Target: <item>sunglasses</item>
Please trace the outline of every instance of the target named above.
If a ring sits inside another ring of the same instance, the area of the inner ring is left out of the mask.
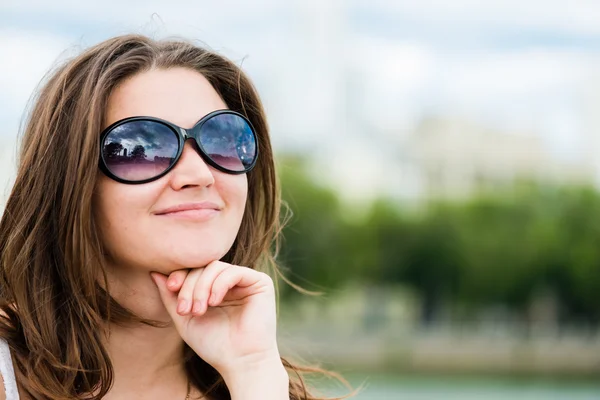
[[[141,184],[156,180],[168,173],[181,157],[186,139],[194,139],[201,156],[206,163],[223,172],[231,174],[242,174],[248,172],[255,166],[258,155],[258,146],[256,134],[249,120],[239,113],[229,110],[218,110],[205,115],[192,129],[185,129],[159,118],[142,116],[125,118],[112,124],[101,133],[100,140],[101,151],[100,160],[100,169],[109,177],[119,182],[129,184]]]

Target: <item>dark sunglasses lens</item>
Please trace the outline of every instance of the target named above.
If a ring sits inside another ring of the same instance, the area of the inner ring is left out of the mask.
[[[102,145],[103,157],[107,169],[118,178],[129,181],[141,181],[158,176],[166,170],[175,162],[175,158],[178,152],[178,136],[167,126],[155,121],[138,120],[126,122],[112,129],[105,138]]]
[[[256,139],[251,127],[245,119],[235,114],[224,113],[215,115],[206,121],[202,126],[198,140],[208,156],[217,164],[227,170],[235,172],[247,171],[253,164],[256,158],[257,152]]]

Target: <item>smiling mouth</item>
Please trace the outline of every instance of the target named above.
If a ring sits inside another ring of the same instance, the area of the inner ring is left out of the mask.
[[[168,212],[159,214],[157,215],[161,217],[181,219],[196,220],[201,221],[208,220],[214,217],[220,213],[220,210],[211,208],[201,208],[199,209],[190,209]]]
[[[205,202],[201,203],[193,203],[181,204],[161,210],[156,213],[157,216],[172,218],[194,220],[200,221],[209,220],[220,213],[221,209],[217,204],[210,202]]]

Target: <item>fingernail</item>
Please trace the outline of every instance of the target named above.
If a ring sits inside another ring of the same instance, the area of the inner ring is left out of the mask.
[[[182,313],[186,311],[187,307],[187,301],[185,300],[180,300],[178,304],[178,310],[177,308],[178,313]]]
[[[167,284],[169,286],[167,287],[173,288],[175,287],[177,282],[176,281],[175,279],[170,279]]]

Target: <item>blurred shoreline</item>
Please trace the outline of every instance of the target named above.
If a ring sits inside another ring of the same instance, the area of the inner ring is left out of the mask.
[[[308,363],[317,363],[340,372],[367,372],[377,374],[392,374],[397,377],[406,375],[479,376],[595,381],[600,377],[600,331],[592,326],[554,323],[542,320],[521,321],[504,316],[495,318],[491,312],[466,320],[439,317],[435,322],[425,323],[420,319],[419,304],[409,297],[400,295],[400,288],[393,291],[380,287],[378,291],[380,297],[373,307],[373,298],[355,288],[340,289],[332,297],[298,297],[282,302],[280,316],[279,341],[284,354]],[[386,293],[393,293],[396,298],[386,298]]]
[[[339,371],[360,372],[427,375],[436,374],[447,376],[480,376],[531,377],[573,380],[592,380],[600,378],[600,337],[588,340],[576,336],[548,339],[493,338],[485,335],[430,332],[416,332],[408,337],[387,338],[380,334],[366,336],[316,335],[312,333],[295,331],[292,335],[286,330],[285,334],[281,335],[280,342],[283,349],[291,349],[305,361],[315,361]]]

